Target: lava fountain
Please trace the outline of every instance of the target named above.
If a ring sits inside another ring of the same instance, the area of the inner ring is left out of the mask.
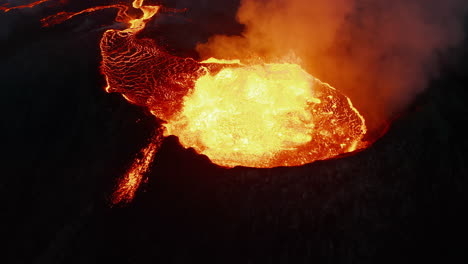
[[[211,59],[199,62],[193,59],[174,56],[162,50],[153,40],[138,38],[137,34],[145,28],[147,22],[163,8],[159,6],[144,5],[144,0],[135,0],[132,4],[133,8],[141,11],[141,15],[135,18],[128,11],[130,7],[121,4],[95,7],[73,13],[62,12],[41,20],[45,26],[57,24],[77,15],[107,8],[118,8],[117,21],[127,24],[126,29],[110,29],[105,31],[100,42],[102,59],[101,70],[107,82],[106,91],[121,93],[125,99],[132,103],[146,108],[163,123],[163,132],[157,131],[147,146],[143,148],[127,173],[122,177],[112,200],[114,204],[132,200],[139,185],[154,159],[163,137],[173,135],[178,137],[183,147],[192,148],[198,153],[205,155],[215,164],[225,167],[241,166],[263,168],[283,166],[296,166],[331,158],[366,147],[368,143],[361,141],[366,133],[365,120],[347,97],[334,88],[312,76],[293,61],[269,62],[243,63],[238,60]]]
[[[227,67],[215,74],[207,73],[196,80],[194,88],[183,99],[182,109],[165,124],[165,135],[176,135],[185,148],[193,147],[197,152],[209,157],[212,162],[226,167],[243,166],[265,168],[281,166],[295,166],[333,157],[342,153],[353,151],[361,144],[361,140],[366,131],[363,118],[353,106],[349,99],[330,86],[313,77],[296,64],[286,63],[271,64],[239,65],[235,68]]]

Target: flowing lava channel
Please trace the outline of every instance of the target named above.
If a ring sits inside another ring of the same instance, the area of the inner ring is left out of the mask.
[[[164,136],[176,135],[184,147],[205,155],[214,163],[224,167],[242,166],[264,168],[283,166],[295,166],[330,158],[368,146],[362,140],[366,132],[365,120],[352,104],[350,99],[329,85],[313,77],[294,62],[243,64],[238,60],[231,61],[212,58],[201,62],[192,59],[174,56],[160,49],[153,40],[137,38],[137,34],[143,30],[147,22],[163,8],[159,6],[144,5],[144,0],[134,0],[131,7],[141,10],[141,15],[135,18],[128,13],[129,7],[121,4],[89,8],[76,13],[62,12],[41,20],[46,27],[60,23],[79,14],[110,8],[118,8],[117,21],[126,23],[126,29],[110,29],[104,32],[100,44],[102,59],[101,70],[107,81],[106,92],[119,92],[130,102],[147,108],[155,116],[163,122]],[[143,149],[128,171],[121,179],[112,201],[116,203],[131,201],[146,172],[152,163],[163,137],[157,132],[148,145]]]

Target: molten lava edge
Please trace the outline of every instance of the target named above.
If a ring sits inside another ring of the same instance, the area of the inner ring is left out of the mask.
[[[194,148],[196,152],[206,155],[216,164],[227,167],[242,166],[264,168],[283,166],[295,166],[330,158],[340,154],[353,151],[361,145],[361,141],[366,129],[363,118],[353,106],[349,99],[327,84],[323,83],[306,72],[297,64],[281,63],[283,64],[244,65],[228,66],[213,74],[206,67],[206,74],[196,79],[194,89],[183,98],[182,109],[165,124],[165,135],[176,135],[185,148]],[[215,59],[210,59],[209,63],[216,63]],[[227,64],[224,60],[220,64]]]

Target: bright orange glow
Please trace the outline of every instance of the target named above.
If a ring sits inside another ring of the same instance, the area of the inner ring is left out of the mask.
[[[217,59],[212,57],[210,58],[205,60],[200,62],[200,63],[207,64],[211,63],[220,64],[238,64],[240,65],[241,63],[239,59],[230,60],[222,59]]]
[[[129,202],[134,198],[135,194],[143,179],[143,177],[147,172],[151,165],[153,161],[160,144],[160,135],[155,135],[147,146],[141,150],[138,157],[136,157],[133,163],[130,168],[127,172],[119,181],[118,186],[112,198],[112,203],[115,204]]]
[[[356,149],[366,131],[363,118],[352,105],[349,99],[328,85],[321,82],[307,73],[297,64],[281,63],[283,64],[268,64],[237,67],[227,67],[215,74],[206,74],[196,81],[194,90],[184,98],[183,109],[166,124],[166,135],[177,135],[185,148],[193,147],[197,152],[207,155],[214,163],[229,167],[239,166],[260,167],[291,166],[306,164],[316,160],[330,158]]]
[[[151,18],[159,11],[160,7],[158,6],[143,6],[143,4],[144,0],[135,0],[132,4],[133,8],[140,9],[143,13],[142,18],[132,19],[129,21],[130,27],[126,30],[128,31],[138,29],[136,30],[140,30],[144,28],[146,24],[146,21]]]
[[[15,9],[32,8],[36,6],[45,2],[50,1],[48,0],[37,0],[39,1],[30,2],[32,3],[16,6],[12,7],[8,7],[8,4],[3,6],[0,6],[0,10],[7,12]]]
[[[160,6],[152,6],[144,5],[144,0],[134,0],[131,7],[143,11],[139,17],[133,17],[127,12],[130,7],[122,5],[114,5],[90,8],[76,13],[60,13],[44,20],[57,23],[82,13],[108,8],[118,8],[117,21],[128,23],[126,29],[108,29],[103,35],[100,45],[103,60],[101,68],[107,83],[106,92],[119,92],[129,102],[146,107],[154,115],[165,122],[165,135],[176,135],[184,147],[193,148],[199,153],[207,155],[214,163],[226,167],[243,166],[258,167],[295,166],[333,157],[367,146],[362,141],[366,128],[364,119],[352,105],[351,100],[332,87],[315,78],[303,70],[297,63],[262,63],[260,58],[255,60],[257,64],[242,64],[240,59],[228,60],[212,58],[199,62],[189,58],[180,58],[164,52],[151,40],[137,38],[137,34],[142,31],[149,20],[161,10]]]
[[[137,34],[144,29],[147,22],[161,10],[160,6],[143,5],[144,0],[134,0],[131,7],[121,4],[93,7],[77,12],[62,12],[42,19],[44,27],[60,23],[77,15],[109,8],[118,8],[116,21],[126,23],[126,29],[109,29],[104,32],[100,44],[102,58],[101,69],[107,84],[105,88],[106,92],[118,92],[129,102],[147,108],[155,117],[163,121],[164,133],[157,131],[149,144],[141,152],[125,175],[121,178],[112,200],[114,204],[131,201],[151,164],[164,136],[176,135],[183,146],[208,156],[213,163],[226,167],[243,166],[265,168],[284,166],[298,166],[318,160],[327,159],[368,146],[362,140],[367,131],[364,118],[352,104],[350,99],[329,85],[312,76],[292,61],[277,63],[263,63],[260,57],[252,64],[241,63],[241,59],[227,60],[212,58],[199,62],[191,58],[181,58],[162,51],[153,40],[137,38]],[[143,13],[136,18],[128,13],[129,8],[138,9]],[[31,7],[47,0],[40,0],[25,7]]]
[[[63,11],[53,15],[41,19],[42,25],[45,27],[47,27],[62,23],[67,20],[72,18],[78,15],[84,14],[106,9],[113,8],[119,9],[119,14],[116,20],[121,22],[120,15],[127,11],[127,7],[123,5],[109,5],[107,6],[100,6],[88,8],[77,12],[63,12]]]

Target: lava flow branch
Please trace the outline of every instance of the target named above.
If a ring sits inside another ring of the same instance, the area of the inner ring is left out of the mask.
[[[242,166],[264,168],[283,166],[296,166],[331,158],[366,147],[368,143],[361,141],[366,133],[365,120],[347,97],[331,86],[313,77],[294,61],[262,62],[260,58],[254,63],[247,63],[236,60],[211,59],[202,61],[174,56],[162,50],[153,40],[138,38],[137,34],[144,29],[147,22],[161,10],[160,6],[144,5],[144,0],[135,0],[130,7],[123,4],[91,8],[75,13],[64,12],[46,18],[42,21],[45,26],[62,22],[78,14],[109,8],[118,8],[117,21],[127,24],[126,29],[110,29],[104,32],[100,43],[102,58],[101,70],[107,82],[106,92],[120,92],[125,99],[132,103],[146,108],[163,123],[163,132],[157,133],[143,149],[129,170],[121,179],[112,201],[116,203],[131,201],[146,172],[149,168],[164,136],[176,135],[184,147],[205,155],[214,163],[224,167]],[[135,18],[127,12],[131,8],[140,10],[142,14]]]

